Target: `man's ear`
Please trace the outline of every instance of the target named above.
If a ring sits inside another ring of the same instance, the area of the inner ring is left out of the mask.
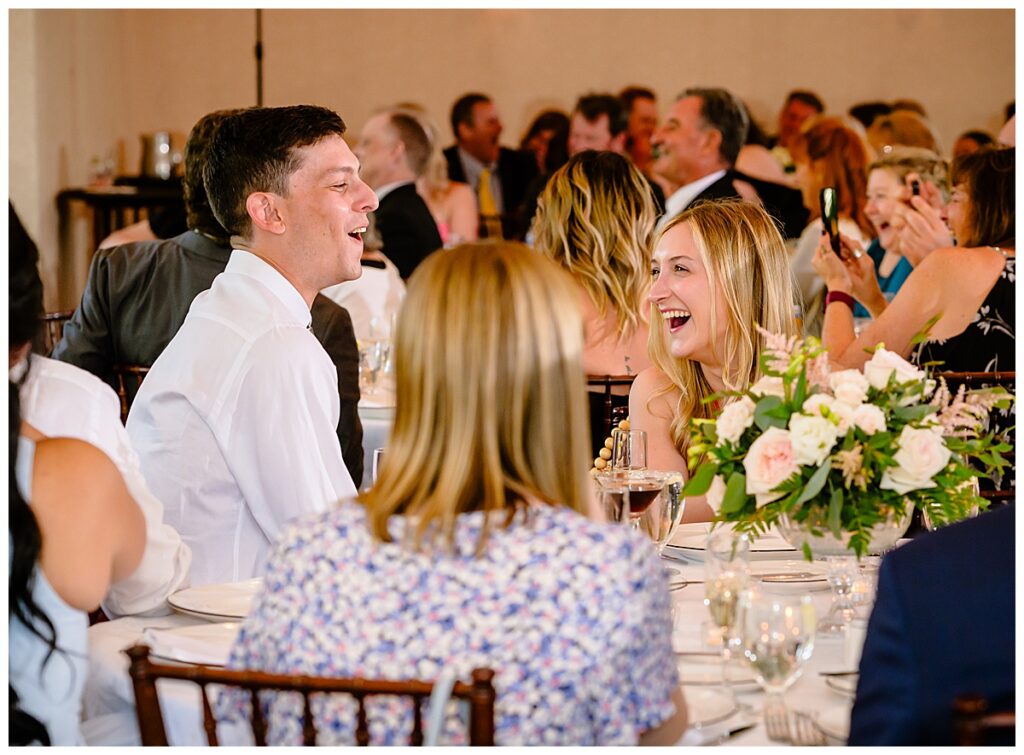
[[[717,157],[721,152],[721,146],[723,138],[721,133],[718,129],[710,128],[705,131],[704,148]]]
[[[283,234],[286,229],[285,221],[278,206],[278,196],[267,192],[254,192],[246,198],[246,208],[254,226],[264,231],[277,235]]]
[[[628,132],[624,130],[611,139],[609,146],[610,151],[620,154],[624,154],[626,150],[626,143],[628,135]]]

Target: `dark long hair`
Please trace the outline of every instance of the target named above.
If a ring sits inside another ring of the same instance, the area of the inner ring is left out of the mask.
[[[984,149],[955,159],[951,171],[951,183],[965,185],[967,197],[967,238],[956,240],[960,246],[972,247],[989,245],[1015,247],[1015,147],[1003,149]]]
[[[32,598],[35,569],[42,546],[42,536],[35,517],[17,485],[16,470],[21,421],[19,387],[17,383],[9,381],[9,530],[12,546],[9,574],[9,624],[15,617],[50,646],[45,660],[48,660],[56,648],[56,630],[51,620]],[[31,343],[39,326],[42,309],[42,285],[37,268],[38,252],[9,203],[9,347],[16,348]],[[9,684],[10,744],[49,743],[49,737],[41,722],[18,708],[18,696]]]

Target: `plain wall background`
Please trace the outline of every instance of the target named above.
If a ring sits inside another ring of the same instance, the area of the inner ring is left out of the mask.
[[[999,129],[1005,104],[1014,98],[1014,10],[263,10],[264,105],[314,102],[338,110],[354,136],[375,108],[399,101],[417,101],[429,109],[449,142],[448,108],[459,95],[475,89],[492,95],[505,122],[504,143],[514,147],[534,114],[550,105],[568,110],[580,94],[642,84],[657,92],[662,113],[680,90],[692,85],[723,85],[742,97],[769,134],[784,96],[792,88],[810,88],[823,97],[830,113],[842,114],[857,101],[910,97],[923,102],[946,153],[959,133],[969,128]],[[91,251],[87,217],[78,209],[63,238],[59,238],[55,196],[61,188],[86,184],[92,157],[114,157],[120,173],[138,173],[140,134],[160,130],[176,131],[180,145],[194,122],[207,111],[256,104],[255,10],[13,10],[9,12],[10,195],[27,228],[40,245],[48,310],[77,305]]]

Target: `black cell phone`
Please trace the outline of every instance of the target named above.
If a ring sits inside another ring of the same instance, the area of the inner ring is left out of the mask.
[[[911,182],[912,196],[919,196],[921,188],[920,181],[915,179]]]
[[[826,187],[821,190],[819,198],[820,202],[821,218],[829,237],[831,247],[835,254],[841,257],[841,244],[838,223],[838,206],[836,189],[832,187]]]

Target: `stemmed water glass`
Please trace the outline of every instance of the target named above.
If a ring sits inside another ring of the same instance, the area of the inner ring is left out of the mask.
[[[788,596],[768,594],[753,588],[743,591],[737,606],[736,629],[743,654],[752,667],[756,681],[768,695],[765,705],[766,710],[774,706],[784,710],[783,694],[801,674],[803,664],[811,657],[814,645],[816,616],[810,596]]]
[[[749,582],[749,567],[750,539],[746,534],[738,533],[729,528],[718,528],[707,537],[705,552],[705,595],[704,604],[708,607],[713,623],[720,632],[723,684],[735,701],[734,692],[728,682],[728,668],[731,656],[731,644],[735,643],[734,630],[738,598]]]

